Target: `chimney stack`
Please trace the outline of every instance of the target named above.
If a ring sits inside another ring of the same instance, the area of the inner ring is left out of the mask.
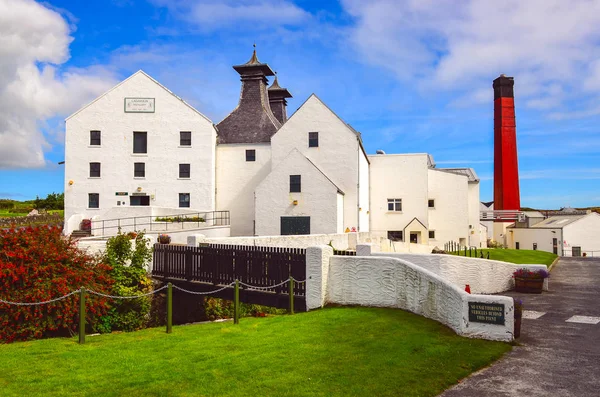
[[[290,92],[285,88],[281,88],[278,83],[278,78],[276,74],[273,84],[268,88],[269,101],[272,112],[281,124],[285,123],[287,119],[287,103],[286,98],[291,98],[292,96]]]
[[[276,118],[271,109],[267,89],[267,76],[275,76],[268,64],[259,62],[255,49],[252,56],[247,63],[232,67],[240,74],[242,83],[240,97],[238,105],[230,114],[217,125],[218,137],[218,143],[255,143],[270,142],[271,136],[275,134],[281,126],[281,122]]]
[[[494,210],[520,210],[520,198],[518,168],[514,98],[514,77],[508,77],[503,74],[493,81],[494,97]]]

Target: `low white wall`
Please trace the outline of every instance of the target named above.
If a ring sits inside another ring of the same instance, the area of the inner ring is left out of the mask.
[[[520,268],[528,268],[533,270],[542,269],[547,269],[547,265],[532,264],[522,265],[499,261],[450,255],[436,254],[378,253],[373,251],[372,256],[391,257],[405,260],[438,275],[464,291],[466,285],[469,285],[472,293],[489,294],[499,293],[514,289],[513,272]],[[544,280],[544,290],[548,290],[548,279]]]
[[[188,245],[196,246],[201,243],[237,245],[252,246],[264,246],[294,248],[305,248],[313,246],[332,244],[335,249],[344,250],[350,248],[349,241],[349,237],[350,233],[338,234],[322,234],[278,236],[220,237],[212,237],[205,234],[202,230],[202,235],[195,236],[195,239],[189,241]]]
[[[450,327],[459,335],[476,338],[506,341],[513,341],[514,313],[514,303],[512,298],[501,296],[490,296],[469,294],[434,273],[407,261],[395,258],[369,256],[365,257],[339,256],[328,257],[321,252],[324,270],[310,264],[307,256],[307,283],[311,280],[313,284],[307,284],[307,305],[310,309],[318,301],[316,296],[310,296],[318,292],[318,278],[322,278],[322,282],[327,284],[320,299],[325,302],[348,305],[358,305],[399,308],[436,320]],[[469,320],[469,302],[504,304],[505,325],[501,325],[473,322]],[[315,251],[314,261],[318,261],[319,253]]]

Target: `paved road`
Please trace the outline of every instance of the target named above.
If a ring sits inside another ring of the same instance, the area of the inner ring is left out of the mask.
[[[546,313],[537,319],[523,318],[520,345],[492,366],[474,374],[440,395],[445,397],[525,396],[529,397],[564,396],[582,397],[589,396],[600,397],[600,323],[594,325],[565,321],[575,315],[597,317],[600,321],[600,258],[562,258],[553,269],[550,281],[550,290],[540,295],[513,293],[505,294],[523,299],[526,311],[533,311]]]

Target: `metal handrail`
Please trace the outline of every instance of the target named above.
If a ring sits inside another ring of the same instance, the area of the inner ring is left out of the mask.
[[[102,230],[101,236],[106,235],[106,229],[119,229],[125,227],[133,227],[134,230],[139,230],[138,227],[149,225],[152,232],[152,225],[163,225],[165,229],[159,231],[169,231],[169,224],[181,224],[180,230],[185,229],[184,224],[197,222],[199,228],[201,223],[210,224],[213,226],[226,226],[230,225],[230,211],[201,211],[203,212],[181,213],[166,215],[147,215],[131,217],[97,220],[92,220],[92,226],[89,230],[92,232]],[[179,220],[171,221],[155,221],[156,218],[195,218],[199,218],[195,221],[183,221]],[[106,225],[111,222],[116,222],[116,225]],[[101,226],[95,226],[95,225],[101,222]],[[174,228],[170,230],[176,230]]]

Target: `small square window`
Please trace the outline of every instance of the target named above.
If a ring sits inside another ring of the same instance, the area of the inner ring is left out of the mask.
[[[431,208],[435,208],[435,200],[433,199],[429,199],[428,202],[428,207]]]
[[[388,231],[387,234],[388,237],[387,238],[392,241],[403,241],[403,231]]]
[[[301,175],[290,175],[290,192],[301,192]]]
[[[190,164],[179,164],[179,178],[190,178]]]
[[[180,131],[180,146],[191,146],[191,131]]]
[[[101,163],[97,162],[93,162],[89,163],[89,176],[92,177],[100,177],[101,175]]]
[[[388,211],[401,212],[402,210],[402,199],[388,199]]]
[[[88,196],[88,208],[99,208],[99,194],[97,193],[89,193]]]
[[[429,238],[431,239],[435,239],[435,231],[431,231],[431,230],[427,233],[429,233]]]
[[[133,132],[133,153],[140,153],[144,154],[147,153],[147,132],[140,132],[137,131]]]
[[[91,131],[90,132],[90,146],[100,146],[101,144],[101,131],[97,130],[93,130]]]
[[[145,177],[145,163],[134,163],[134,177]]]
[[[249,162],[253,161],[252,162],[256,160],[256,151],[254,150],[246,150],[246,161]]]
[[[189,208],[190,206],[190,193],[179,193],[179,207],[185,208]]]
[[[318,132],[309,132],[309,147],[318,147],[319,145],[319,137]]]

